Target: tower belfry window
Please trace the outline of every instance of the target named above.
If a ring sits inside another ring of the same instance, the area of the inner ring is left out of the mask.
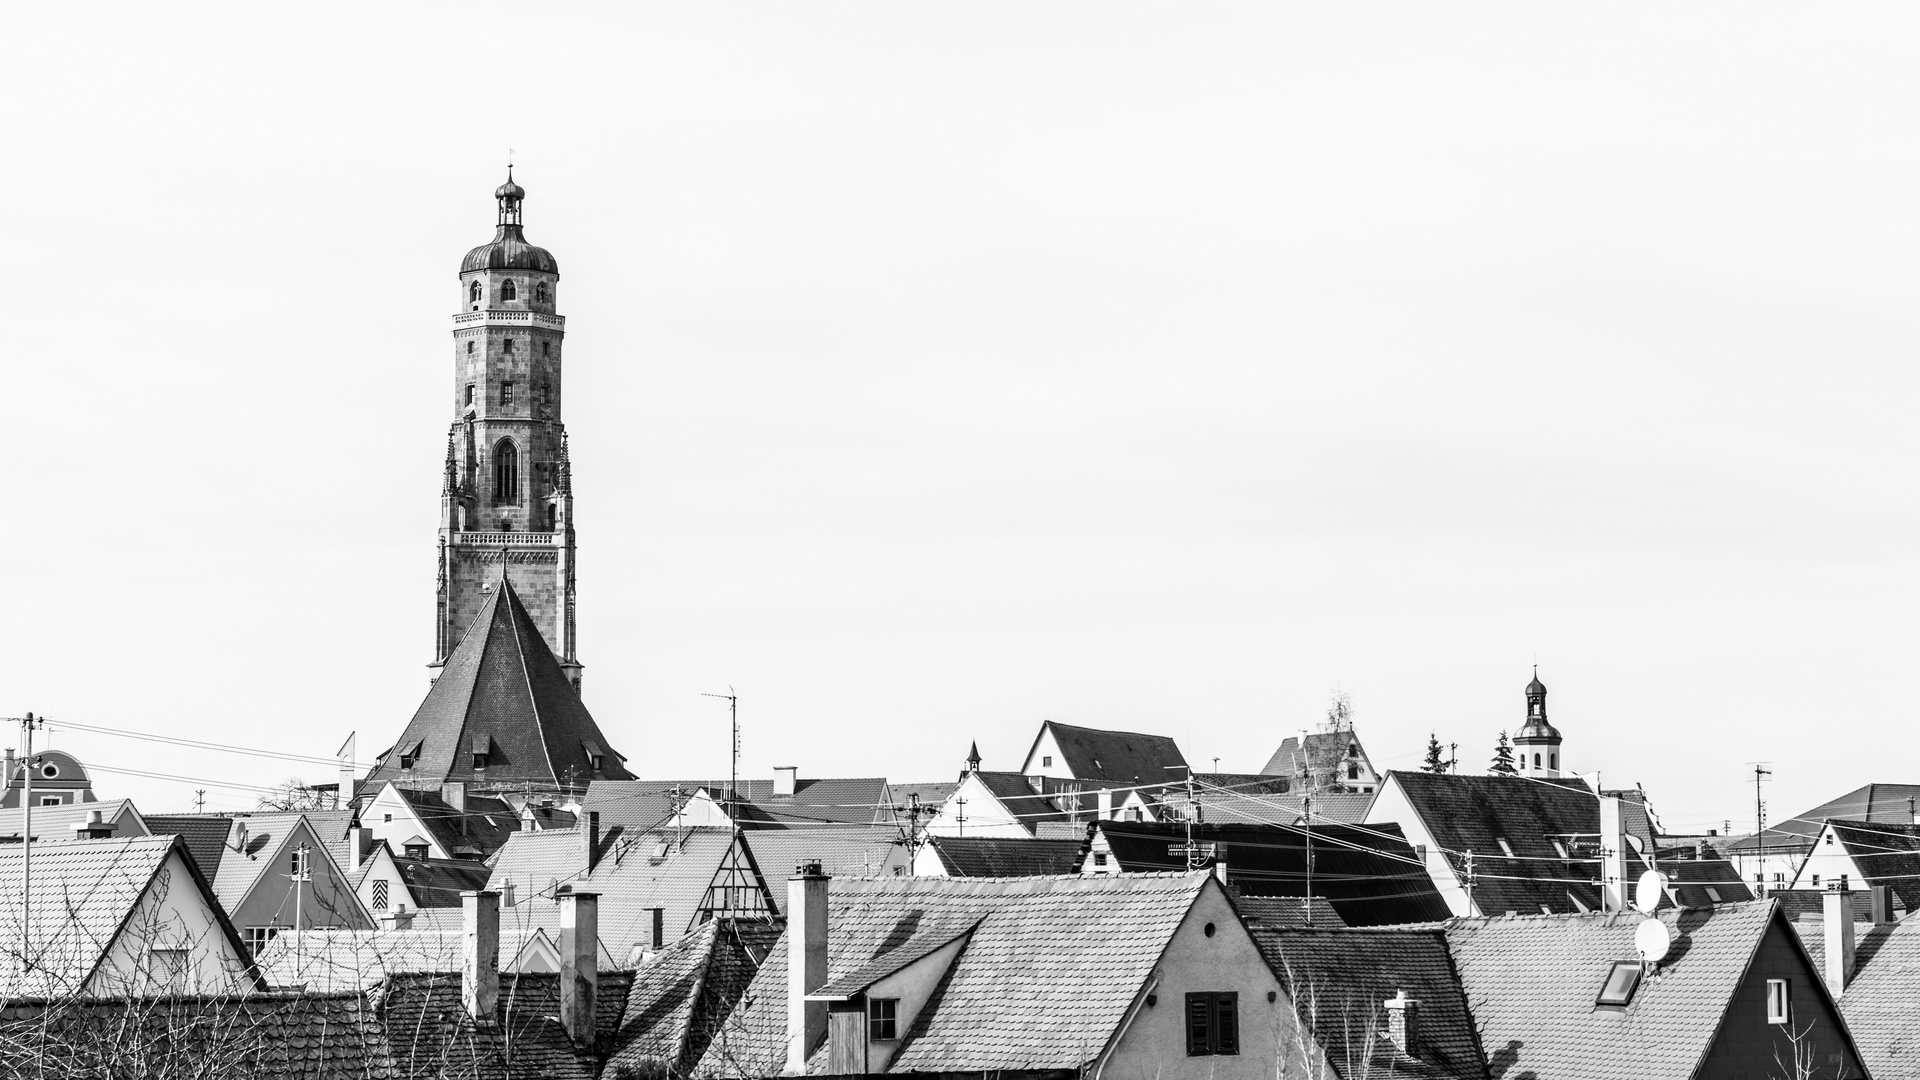
[[[517,299],[517,292],[515,284],[512,280],[508,280],[502,283],[500,296],[503,301],[513,301]]]
[[[540,303],[545,303],[548,298],[548,292],[546,282],[541,282],[536,285],[536,301]]]
[[[513,503],[518,502],[518,478],[517,449],[511,441],[503,440],[496,445],[494,455],[494,498],[496,502]]]
[[[470,283],[469,292],[469,302],[476,304],[480,301],[482,293],[482,287],[479,281],[476,280]]]

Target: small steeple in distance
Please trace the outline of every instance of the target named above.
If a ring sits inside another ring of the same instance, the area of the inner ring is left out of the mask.
[[[573,688],[579,689],[581,670],[576,648],[576,541],[573,494],[562,412],[562,359],[566,322],[556,311],[559,271],[552,254],[526,241],[522,222],[527,190],[514,180],[510,165],[506,182],[496,188],[496,230],[492,240],[470,250],[459,265],[458,308],[453,316],[452,417],[441,507],[435,648],[431,667],[436,677],[487,599],[491,582],[505,572]]]
[[[981,756],[978,749],[976,740],[971,744],[969,754],[966,760],[966,773],[970,774],[979,772],[981,761]]]
[[[1539,679],[1536,664],[1533,677],[1525,689],[1526,707],[1525,722],[1512,740],[1516,758],[1516,769],[1520,775],[1537,778],[1552,778],[1567,775],[1562,769],[1561,758],[1562,735],[1549,721],[1546,706],[1547,688]]]

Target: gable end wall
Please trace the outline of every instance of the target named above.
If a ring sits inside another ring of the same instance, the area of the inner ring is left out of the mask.
[[[1864,1077],[1865,1073],[1818,985],[1819,978],[1779,918],[1774,919],[1758,948],[1748,971],[1733,997],[1703,1064],[1695,1074],[1696,1080],[1747,1080],[1754,1077],[1794,1075],[1791,1069],[1783,1069],[1781,1063],[1794,1060],[1785,1026],[1767,1023],[1766,988],[1769,978],[1791,979],[1794,1032],[1805,1032],[1804,1042],[1814,1048],[1813,1065],[1817,1076]],[[1844,1063],[1844,1072],[1835,1068]]]

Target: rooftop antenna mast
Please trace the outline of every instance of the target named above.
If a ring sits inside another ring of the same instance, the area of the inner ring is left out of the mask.
[[[1753,762],[1753,781],[1755,785],[1756,831],[1757,854],[1760,877],[1760,895],[1765,896],[1766,855],[1765,846],[1764,802],[1762,796],[1762,783],[1773,774],[1769,762]]]
[[[731,732],[730,780],[727,796],[727,812],[729,820],[737,823],[737,777],[741,746],[737,715],[737,696],[733,687],[729,686],[729,692],[725,694],[706,693],[701,695],[729,701]]]

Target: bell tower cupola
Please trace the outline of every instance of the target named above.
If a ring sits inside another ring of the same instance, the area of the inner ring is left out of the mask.
[[[575,640],[575,529],[571,471],[562,414],[565,319],[557,313],[558,264],[550,252],[527,241],[522,227],[526,190],[514,181],[510,165],[507,180],[494,191],[498,215],[493,239],[469,251],[460,264],[458,303],[453,319],[452,411],[442,493],[434,677],[505,571],[571,684],[578,689],[580,673]]]
[[[1526,705],[1525,722],[1513,739],[1517,770],[1521,775],[1542,778],[1551,778],[1568,775],[1563,769],[1561,761],[1562,736],[1548,720],[1546,707],[1547,687],[1539,680],[1536,665],[1533,678],[1525,689]]]

